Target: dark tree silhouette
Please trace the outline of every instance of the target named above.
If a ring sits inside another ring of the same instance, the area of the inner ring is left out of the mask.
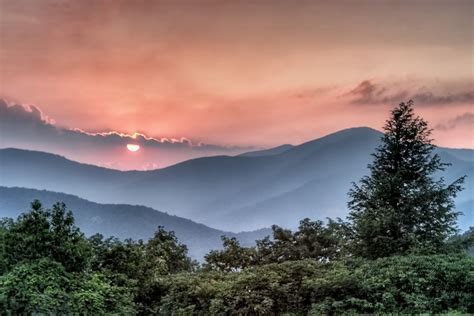
[[[375,160],[369,167],[370,175],[361,179],[359,184],[355,184],[349,193],[350,198],[349,207],[351,211],[349,217],[352,221],[356,236],[355,252],[360,255],[371,258],[381,257],[415,251],[436,252],[443,246],[446,238],[456,231],[455,223],[459,213],[455,212],[453,199],[462,188],[464,176],[446,186],[443,178],[437,178],[436,173],[445,169],[448,164],[442,162],[437,154],[433,154],[434,146],[430,137],[431,132],[426,121],[414,114],[413,101],[401,104],[392,111],[390,119],[386,123],[382,143],[373,155]]]

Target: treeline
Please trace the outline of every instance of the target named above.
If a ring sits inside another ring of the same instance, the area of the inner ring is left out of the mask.
[[[168,315],[251,314],[269,315],[280,314],[401,313],[474,313],[474,258],[466,252],[473,245],[474,229],[458,236],[455,224],[458,214],[454,208],[454,196],[462,189],[463,177],[448,185],[434,174],[447,167],[432,151],[430,132],[425,121],[414,115],[411,101],[396,107],[386,125],[382,144],[374,154],[374,162],[369,166],[370,174],[352,187],[350,195],[348,220],[336,219],[325,222],[303,219],[295,232],[274,225],[272,236],[256,241],[255,247],[242,247],[236,239],[223,237],[223,248],[207,254],[201,265],[188,257],[186,246],[179,243],[174,234],[160,227],[149,241],[120,240],[96,235],[86,238],[74,224],[73,216],[63,203],[57,203],[49,210],[44,209],[39,201],[33,201],[30,210],[15,220],[6,218],[0,222],[0,310],[7,314],[163,314]]]
[[[5,219],[0,222],[0,274],[0,310],[15,314],[53,314],[76,313],[97,315],[113,313],[126,314],[134,314],[140,311],[147,312],[147,300],[146,285],[160,277],[184,271],[193,271],[198,265],[187,257],[186,246],[179,244],[174,234],[159,228],[155,234],[148,242],[128,240],[122,241],[112,237],[106,239],[101,235],[94,235],[87,239],[74,224],[72,212],[67,210],[63,202],[55,204],[51,210],[45,210],[39,201],[34,201],[29,212],[22,214],[17,220]]]
[[[173,233],[169,233],[160,228],[148,242],[128,240],[122,241],[97,235],[86,238],[73,223],[72,213],[67,211],[62,203],[55,204],[51,210],[44,210],[36,200],[31,209],[16,220],[3,220],[0,226],[1,255],[0,270],[0,308],[4,313],[21,314],[63,314],[67,313],[100,314],[252,314],[312,313],[317,314],[352,312],[366,313],[383,312],[474,312],[474,259],[462,252],[463,245],[467,245],[474,235],[472,231],[446,243],[446,254],[421,255],[416,253],[371,260],[353,256],[344,251],[330,224],[326,226],[318,222],[303,221],[299,230],[294,233],[275,227],[274,238],[261,240],[255,248],[242,248],[235,239],[225,239],[223,250],[210,252],[201,266],[188,258],[186,247],[178,242]]]

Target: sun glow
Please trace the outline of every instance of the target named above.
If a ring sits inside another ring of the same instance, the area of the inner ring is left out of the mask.
[[[139,150],[140,148],[140,146],[135,144],[127,144],[127,149],[132,152],[135,152]]]

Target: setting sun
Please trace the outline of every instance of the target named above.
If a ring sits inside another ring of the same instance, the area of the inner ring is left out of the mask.
[[[127,144],[127,149],[132,152],[135,152],[139,150],[140,148],[140,146],[135,144]]]

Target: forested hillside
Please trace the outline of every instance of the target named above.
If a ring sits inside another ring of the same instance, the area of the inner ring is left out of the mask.
[[[32,200],[39,199],[45,207],[50,207],[58,201],[64,202],[73,213],[76,224],[87,237],[99,233],[107,237],[115,236],[123,240],[129,238],[146,240],[152,237],[157,227],[161,226],[168,231],[174,231],[179,241],[187,245],[191,257],[198,260],[202,260],[205,254],[212,249],[221,248],[221,236],[236,237],[242,244],[247,246],[254,245],[256,239],[262,238],[271,232],[270,228],[249,232],[234,233],[214,229],[187,219],[167,214],[144,206],[120,204],[101,204],[88,201],[72,195],[42,190],[19,188],[8,188],[0,186],[0,217],[16,218],[23,212],[29,208]]]

